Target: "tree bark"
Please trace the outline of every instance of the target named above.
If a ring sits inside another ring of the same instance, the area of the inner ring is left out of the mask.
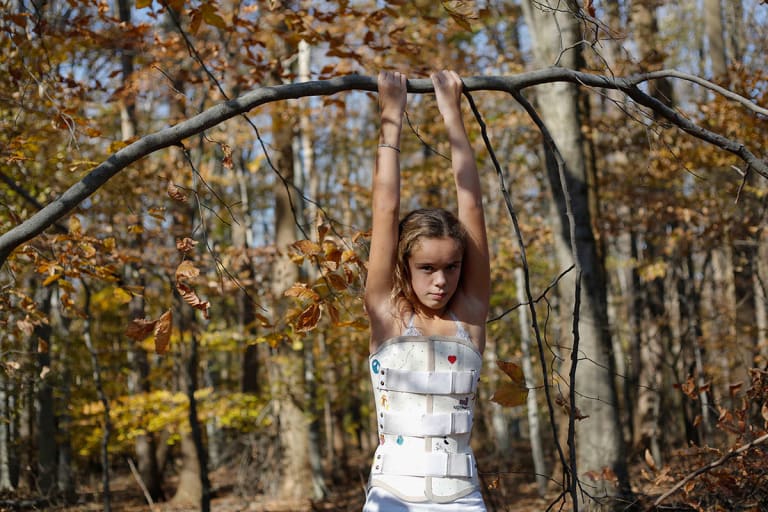
[[[572,414],[577,408],[588,418],[580,421],[575,430],[576,460],[570,460],[586,491],[594,500],[587,499],[583,504],[590,508],[599,506],[604,497],[609,508],[613,507],[612,499],[630,493],[629,479],[619,418],[618,398],[614,381],[615,369],[611,338],[607,323],[606,282],[592,229],[577,91],[574,85],[560,83],[542,86],[537,89],[537,98],[542,120],[548,127],[556,148],[545,146],[548,179],[554,200],[551,218],[554,226],[557,259],[562,269],[576,264],[577,271],[561,281],[564,312],[570,312],[567,323],[579,319],[573,342],[579,342],[577,354],[579,360],[571,393],[580,397],[571,408]],[[524,12],[533,36],[535,57],[539,65],[557,64],[573,69],[581,67],[579,24],[573,13],[563,8],[565,4],[556,9],[544,9],[539,2],[526,1],[524,5]],[[577,279],[581,280],[584,297],[576,297],[578,286]],[[608,467],[618,480],[604,478]],[[574,2],[567,2],[569,9],[578,9]],[[573,492],[582,500],[585,495]],[[555,153],[559,149],[562,161]],[[582,307],[576,310],[579,299]]]
[[[728,73],[727,59],[725,50],[724,27],[721,0],[704,0],[704,13],[706,34],[711,65],[711,70],[713,79],[718,82],[727,81]]]

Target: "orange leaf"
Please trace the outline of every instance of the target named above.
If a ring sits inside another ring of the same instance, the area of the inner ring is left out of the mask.
[[[762,407],[761,410],[761,414],[764,420],[765,419],[767,423],[768,421],[768,402],[765,402]]]
[[[152,320],[135,318],[128,326],[125,331],[125,335],[137,341],[141,341],[152,333],[155,327],[156,321]]]
[[[158,320],[154,328],[155,346],[156,353],[161,355],[166,353],[170,340],[172,329],[172,315],[171,310],[164,312]]]

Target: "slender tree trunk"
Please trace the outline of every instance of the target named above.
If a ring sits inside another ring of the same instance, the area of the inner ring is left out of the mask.
[[[537,394],[537,387],[532,364],[530,346],[531,341],[530,328],[530,319],[527,307],[518,307],[521,333],[522,366],[524,374],[526,386],[528,390],[527,401],[527,408],[530,439],[535,472],[535,478],[540,497],[545,495],[547,486],[547,473],[542,442],[542,436],[540,427]],[[518,303],[523,304],[527,301],[524,292],[524,279],[523,270],[519,267],[515,269],[516,287],[518,291]]]
[[[614,506],[610,498],[630,493],[616,390],[612,342],[608,329],[605,278],[591,224],[585,162],[576,87],[570,84],[553,84],[539,87],[537,97],[542,119],[548,127],[564,161],[562,167],[550,147],[546,148],[547,169],[550,186],[557,210],[552,215],[556,236],[556,253],[561,269],[576,264],[577,269],[561,282],[565,310],[578,317],[578,358],[573,393],[579,397],[574,406],[589,417],[576,426],[576,461],[571,460],[572,468],[576,467],[585,490],[596,499],[607,498],[608,507]],[[528,0],[524,4],[524,13],[534,40],[534,53],[539,66],[557,64],[578,70],[581,61],[578,42],[581,38],[578,21],[565,7],[575,10],[577,6],[572,2],[560,2],[556,8],[544,9],[541,3]],[[610,468],[617,481],[599,476],[592,478],[583,475],[606,475],[604,468]],[[576,298],[577,279],[581,279],[582,297]],[[599,502],[587,500],[590,508],[599,506]],[[575,305],[580,298],[582,307],[576,312]]]
[[[110,468],[109,445],[109,441],[112,431],[112,426],[110,416],[110,402],[104,390],[102,379],[102,374],[97,351],[94,345],[92,337],[92,326],[90,320],[90,302],[91,294],[89,288],[83,282],[86,298],[84,309],[89,315],[85,321],[83,333],[84,340],[91,359],[92,374],[93,376],[98,398],[104,407],[103,417],[104,421],[102,433],[101,449],[103,505],[105,512],[111,512]]]
[[[757,332],[756,341],[756,349],[755,360],[759,362],[762,369],[768,369],[768,229],[763,228],[763,234],[757,237],[757,250],[755,254],[753,280],[754,284],[755,306],[755,320]]]
[[[15,488],[12,482],[11,473],[11,462],[13,438],[11,436],[11,427],[15,413],[12,412],[10,397],[12,388],[10,384],[11,380],[9,370],[5,368],[0,368],[0,417],[8,420],[0,422],[0,494],[6,492],[12,492]],[[0,344],[0,354],[5,354],[4,346]]]
[[[37,466],[38,470],[36,486],[43,497],[52,497],[56,491],[56,473],[58,453],[56,420],[54,402],[53,384],[52,379],[56,378],[51,372],[52,359],[50,351],[52,340],[52,329],[50,324],[42,324],[35,327],[34,340],[38,346],[36,347],[37,355],[37,410],[36,425],[38,456]],[[51,288],[47,287],[39,292],[42,297],[40,311],[44,313],[46,317],[50,316],[51,304]]]

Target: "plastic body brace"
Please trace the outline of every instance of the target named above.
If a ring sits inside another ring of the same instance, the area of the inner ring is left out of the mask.
[[[470,445],[474,406],[482,362],[482,357],[469,340],[460,337],[438,336],[399,336],[386,341],[369,359],[377,417],[379,444],[374,455],[369,485],[383,488],[405,501],[446,503],[466,495],[480,488],[476,464]]]

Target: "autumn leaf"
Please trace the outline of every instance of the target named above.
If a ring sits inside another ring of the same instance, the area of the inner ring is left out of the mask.
[[[157,354],[161,355],[166,354],[170,340],[172,328],[172,314],[170,309],[162,314],[154,326],[155,348]]]
[[[202,311],[205,319],[209,319],[209,311],[210,305],[209,301],[202,301],[194,290],[189,286],[182,282],[177,282],[176,287],[184,301],[192,307]]]
[[[153,332],[157,321],[145,319],[140,319],[136,318],[128,325],[125,331],[126,336],[137,341],[141,341]]]
[[[292,247],[301,253],[305,255],[315,255],[321,252],[321,248],[319,244],[309,240],[300,240],[292,244]]]
[[[167,188],[167,194],[173,199],[180,202],[184,203],[188,200],[187,196],[182,189],[177,186],[172,182],[169,182]]]
[[[310,331],[316,327],[320,318],[320,308],[319,304],[313,303],[299,314],[296,321],[296,331],[303,332]]]
[[[185,254],[191,252],[199,242],[188,237],[184,237],[186,238],[176,240],[176,246],[177,250]]]
[[[316,292],[309,288],[306,284],[302,283],[297,283],[283,293],[285,296],[294,297],[301,299],[308,299],[313,301],[317,301],[321,298]]]
[[[511,380],[511,382],[503,382],[499,385],[491,398],[491,400],[503,406],[510,407],[521,405],[525,403],[527,399],[528,390],[525,383],[525,378],[522,370],[520,366],[510,362],[502,361],[497,361],[497,365]]]
[[[327,273],[325,277],[333,289],[340,291],[347,289],[347,282],[343,277],[338,274],[332,273]]]
[[[178,266],[175,273],[176,282],[192,279],[198,276],[200,272],[198,268],[189,260],[184,260]]]
[[[224,155],[222,162],[223,166],[228,169],[233,169],[234,165],[232,156],[233,152],[231,147],[227,144],[221,144],[220,146]]]

